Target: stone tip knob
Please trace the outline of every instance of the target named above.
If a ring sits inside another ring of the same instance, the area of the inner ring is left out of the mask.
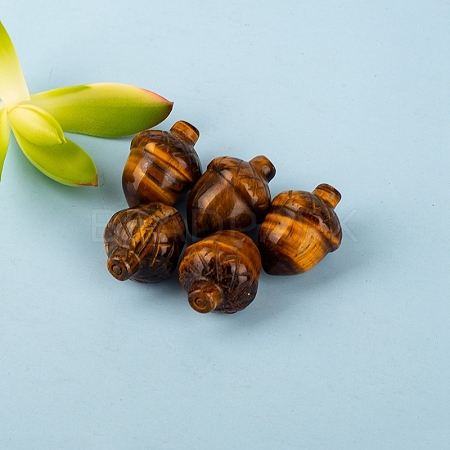
[[[321,184],[313,190],[313,194],[320,198],[324,203],[333,208],[335,208],[341,199],[341,195],[339,191],[332,186],[328,184]]]
[[[171,127],[170,132],[176,136],[180,139],[185,141],[192,145],[193,145],[198,141],[199,137],[199,132],[197,128],[185,121],[178,121]]]
[[[139,269],[139,260],[133,252],[126,249],[122,247],[117,247],[109,256],[107,260],[107,268],[111,275],[120,281],[125,281],[132,277]]]
[[[255,157],[249,161],[250,165],[260,174],[263,179],[267,182],[271,181],[274,177],[276,173],[275,167],[269,159],[262,155],[260,155]]]
[[[193,283],[188,295],[188,300],[191,307],[196,311],[200,313],[207,313],[215,310],[223,301],[223,296],[222,291],[218,285],[210,281],[202,280]]]

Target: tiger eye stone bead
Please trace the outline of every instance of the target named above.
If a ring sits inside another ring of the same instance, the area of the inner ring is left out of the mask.
[[[263,268],[270,275],[293,275],[303,273],[309,270],[317,264],[329,253],[339,248],[342,237],[342,232],[339,220],[334,210],[341,198],[340,192],[328,184],[320,184],[312,193],[304,191],[285,191],[274,197],[270,210],[260,228],[258,238],[258,244],[261,255]]]
[[[122,178],[122,186],[127,202],[130,207],[153,202],[161,202],[167,205],[173,205],[185,195],[201,175],[201,164],[194,147],[199,137],[199,132],[194,126],[184,121],[177,121],[169,131],[149,130],[141,132],[132,140],[130,153],[124,167]]]
[[[179,280],[183,288],[188,294],[188,299],[191,307],[198,312],[202,313],[215,312],[231,314],[246,308],[254,299],[257,292],[259,275],[261,270],[261,261],[258,248],[248,236],[238,231],[227,230],[217,232],[191,245],[186,249],[179,266]]]
[[[163,280],[176,270],[180,254],[184,246],[186,230],[184,222],[180,214],[174,207],[165,205],[161,203],[152,203],[147,205],[126,209],[118,212],[112,216],[104,231],[105,250],[107,254],[107,268],[112,276],[121,281],[129,279],[144,282],[158,282]]]
[[[275,166],[264,156],[257,156],[248,162],[232,157],[219,157],[212,160],[207,167],[205,172],[194,186],[187,199],[187,217],[188,229],[193,236],[203,237],[220,230],[228,230],[249,231],[263,221],[270,207],[271,196],[268,183],[275,176]]]

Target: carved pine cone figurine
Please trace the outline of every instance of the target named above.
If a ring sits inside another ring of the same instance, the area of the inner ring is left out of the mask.
[[[232,157],[218,157],[210,162],[205,173],[200,178],[188,196],[187,205],[187,215],[188,227],[191,234],[197,237],[203,237],[220,230],[231,230],[248,231],[263,221],[270,207],[271,197],[268,182],[275,176],[275,166],[264,156],[258,156],[248,162]]]
[[[194,147],[199,137],[199,132],[195,127],[185,121],[178,121],[172,127],[169,132],[156,130],[143,131],[132,140],[130,153],[125,165],[122,177],[122,184],[124,193],[129,206],[132,207],[153,202],[161,202],[167,205],[173,205],[192,187],[201,175],[201,164]]]
[[[337,216],[334,210],[341,198],[340,193],[330,185],[321,184],[311,193],[303,191],[286,191],[279,194],[273,199],[271,208],[259,231],[258,241],[264,270],[271,275],[291,275],[303,273],[309,270],[322,260],[327,254],[336,250],[340,245],[342,237],[341,227]]]
[[[152,203],[147,205],[123,210],[113,215],[106,227],[104,233],[105,250],[108,256],[107,267],[112,276],[121,281],[129,279],[145,282],[160,282],[176,270],[177,264],[185,242],[185,235],[186,231],[184,222],[180,214],[175,208],[159,203]]]
[[[214,233],[206,238],[191,245],[186,249],[179,267],[179,279],[182,286],[188,293],[188,299],[192,308],[201,313],[206,313],[212,311],[231,314],[246,308],[256,296],[259,276],[261,269],[261,261],[258,249],[251,239],[241,232],[229,230]]]

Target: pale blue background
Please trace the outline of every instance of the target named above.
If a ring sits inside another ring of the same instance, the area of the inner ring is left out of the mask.
[[[176,278],[156,286],[117,282],[107,273],[101,234],[108,217],[125,206],[120,179],[130,139],[110,140],[73,136],[96,160],[100,177],[99,188],[74,189],[58,185],[35,171],[12,141],[0,187],[0,286],[0,449],[347,449],[450,449],[450,230],[450,57],[450,1],[230,1],[115,1],[1,0],[0,17],[15,43],[31,93],[81,83],[115,81],[146,87],[176,102],[172,114],[159,128],[167,129],[180,118],[195,124],[202,134],[196,147],[204,166],[215,156],[228,155],[249,159],[264,153],[279,170],[271,185],[273,195],[285,189],[312,189],[323,181],[334,185],[344,196],[337,209],[344,231],[342,247],[307,274],[289,278],[261,277],[259,292],[252,306],[235,316],[201,315],[191,310]]]

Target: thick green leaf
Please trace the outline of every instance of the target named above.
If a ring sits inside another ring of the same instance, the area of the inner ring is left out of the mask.
[[[0,180],[4,162],[8,148],[10,139],[10,129],[7,118],[6,113],[6,108],[0,109]]]
[[[132,86],[114,83],[100,83],[95,84],[75,86],[57,89],[36,94],[31,96],[31,103],[48,111],[60,124],[64,131],[85,134],[102,137],[117,137],[130,135],[155,126],[166,118],[171,111],[173,103],[150,91]]]
[[[68,139],[63,143],[54,147],[40,147],[30,142],[21,135],[12,127],[17,141],[23,152],[32,164],[36,166],[39,170],[49,177],[63,184],[74,186],[98,186],[98,181],[97,172],[94,161],[83,149],[73,142]]]
[[[11,40],[6,30],[0,21],[0,97],[6,104],[11,106],[23,101],[28,101],[30,97],[29,93],[18,58]]]
[[[8,111],[8,118],[13,128],[26,139],[31,142],[40,147],[53,147],[65,142],[64,132],[58,122],[49,114],[44,110],[33,105],[27,104],[21,104]]]

